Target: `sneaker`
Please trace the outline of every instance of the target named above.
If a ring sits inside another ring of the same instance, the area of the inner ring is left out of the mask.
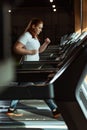
[[[23,114],[18,112],[17,110],[12,110],[8,109],[8,112],[6,114],[9,116],[17,116],[18,117],[23,116]]]
[[[53,115],[53,117],[57,119],[58,118],[62,115],[61,114],[58,108],[52,111]]]

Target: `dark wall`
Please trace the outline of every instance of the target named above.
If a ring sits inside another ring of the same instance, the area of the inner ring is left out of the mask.
[[[72,8],[70,9],[68,9],[69,7],[68,8],[69,4],[65,9],[64,5],[58,4],[57,9],[57,11],[55,12],[53,12],[50,6],[45,7],[43,6],[39,7],[37,6],[31,7],[29,6],[25,7],[27,6],[22,7],[18,6],[12,9],[12,15],[11,13],[12,19],[12,31],[14,31],[19,35],[23,32],[29,21],[32,17],[38,17],[42,18],[44,22],[44,26],[42,34],[42,36],[43,40],[46,36],[49,36],[53,42],[54,42],[56,38],[60,38],[63,35],[67,33],[73,32],[74,26],[73,28],[74,24],[74,17]]]

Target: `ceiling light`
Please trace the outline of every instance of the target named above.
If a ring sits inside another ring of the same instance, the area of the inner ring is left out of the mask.
[[[51,4],[53,1],[54,0],[50,0]]]
[[[54,12],[56,12],[56,9],[53,9]]]
[[[52,5],[53,8],[57,7],[55,6],[57,5]]]
[[[11,13],[11,10],[9,8],[8,12]]]

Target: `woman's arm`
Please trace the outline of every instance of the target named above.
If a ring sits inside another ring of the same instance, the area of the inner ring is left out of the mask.
[[[33,55],[37,53],[37,50],[30,50],[26,49],[26,47],[21,43],[17,41],[14,46],[14,52],[18,54],[27,55]]]
[[[44,50],[45,52],[45,50],[50,43],[51,42],[49,38],[46,38],[44,43],[41,45],[39,49],[39,53],[42,53]]]

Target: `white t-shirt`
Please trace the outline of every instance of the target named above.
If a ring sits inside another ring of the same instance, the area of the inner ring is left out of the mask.
[[[26,49],[30,50],[39,50],[40,44],[39,40],[32,37],[32,36],[29,32],[25,32],[18,40],[20,42],[24,45],[25,45]],[[24,61],[39,61],[39,52],[37,51],[37,53],[33,55],[25,55],[24,57]]]

